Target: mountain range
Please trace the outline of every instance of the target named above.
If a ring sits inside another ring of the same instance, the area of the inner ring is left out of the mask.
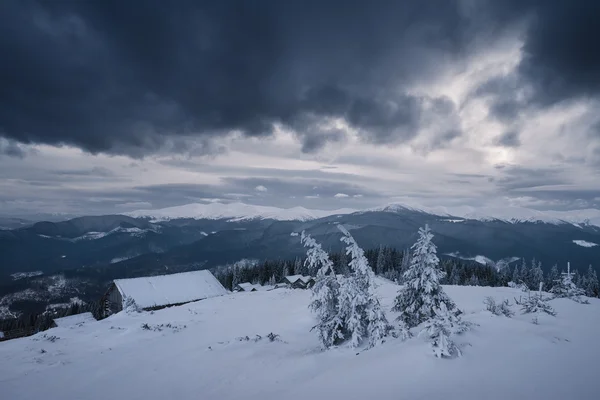
[[[38,287],[44,287],[44,278],[60,275],[73,280],[68,296],[84,295],[92,298],[100,293],[110,279],[207,268],[247,259],[291,259],[306,254],[297,235],[305,229],[328,250],[337,251],[343,249],[337,224],[344,224],[364,249],[388,246],[407,250],[415,241],[418,228],[428,224],[434,233],[439,255],[493,265],[499,260],[538,259],[546,270],[556,263],[563,269],[568,260],[573,267],[583,271],[591,264],[598,270],[600,266],[600,227],[598,221],[599,210],[586,210],[575,213],[539,212],[525,209],[509,210],[519,212],[487,215],[465,208],[462,213],[450,213],[450,210],[413,208],[397,204],[361,211],[350,210],[318,211],[301,208],[282,209],[237,203],[229,204],[212,203],[207,205],[195,204],[158,210],[142,210],[123,215],[85,216],[57,222],[43,221],[13,229],[0,230],[0,308],[2,304],[1,296]],[[48,284],[55,286],[53,277]]]
[[[537,258],[547,265],[570,260],[580,264],[597,264],[600,259],[600,214],[600,210],[584,210],[576,213],[556,212],[542,212],[520,208],[505,210],[503,215],[477,212],[465,208],[462,213],[450,214],[448,209],[418,209],[397,204],[361,211],[346,209],[329,211],[311,210],[299,207],[288,209],[233,203],[229,204],[212,203],[187,205],[156,210],[139,210],[124,215],[86,216],[58,222],[43,221],[19,228],[0,231],[0,274],[36,271],[55,272],[61,270],[118,265],[126,268],[138,263],[173,265],[197,263],[213,266],[246,258],[283,258],[300,256],[303,252],[298,240],[289,234],[306,230],[331,249],[340,250],[339,235],[336,224],[345,224],[363,247],[368,248],[384,245],[406,248],[413,244],[418,227],[428,223],[436,234],[436,242],[442,254],[460,255],[466,259],[482,256],[492,260],[509,257]]]

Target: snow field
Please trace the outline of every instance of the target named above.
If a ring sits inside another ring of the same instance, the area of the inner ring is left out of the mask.
[[[236,293],[149,313],[118,314],[103,320],[69,328],[55,328],[30,337],[0,343],[0,391],[2,399],[19,400],[41,398],[96,400],[117,397],[129,400],[178,399],[224,400],[229,399],[425,399],[597,399],[600,387],[596,374],[600,348],[596,343],[600,333],[600,299],[590,299],[591,305],[580,305],[568,299],[557,299],[550,302],[558,313],[557,317],[539,316],[539,326],[531,323],[532,314],[522,315],[513,300],[525,293],[509,288],[443,286],[447,293],[464,312],[463,319],[478,325],[455,340],[463,349],[463,357],[449,360],[434,358],[428,343],[416,336],[406,341],[390,338],[383,344],[366,351],[341,347],[322,352],[315,332],[309,331],[316,321],[309,309],[310,291],[282,289],[266,292]],[[390,311],[399,286],[377,277],[377,293],[391,323],[398,314]],[[498,317],[485,310],[483,302],[486,296],[510,300],[516,314],[514,318]],[[271,332],[280,335],[281,341],[270,341],[265,336]],[[262,339],[255,341],[255,335],[261,335]],[[247,335],[249,340],[237,340]]]

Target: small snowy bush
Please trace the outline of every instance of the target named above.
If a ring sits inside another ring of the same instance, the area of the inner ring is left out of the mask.
[[[140,308],[132,297],[126,296],[123,301],[123,308],[126,313],[129,313],[142,312],[142,309]]]
[[[496,303],[496,300],[492,297],[486,297],[484,301],[487,310],[491,312],[495,315],[499,316],[503,315],[507,317],[511,317],[515,314],[510,308],[510,302],[506,299],[500,303]]]
[[[448,311],[444,303],[442,303],[439,308],[435,310],[435,317],[431,318],[425,322],[422,330],[419,335],[427,337],[430,342],[433,353],[437,358],[452,358],[461,356],[463,354],[451,339],[451,337],[454,333],[461,332],[465,329],[465,325],[452,313]]]
[[[552,316],[556,316],[557,314],[556,312],[541,295],[530,295],[527,299],[521,302],[521,309],[523,314],[535,313],[538,314],[542,312]]]
[[[574,274],[570,272],[570,264],[568,264],[568,268],[566,274],[565,272],[561,273],[561,278],[555,283],[550,292],[554,295],[555,298],[568,298],[576,302],[583,304],[590,304],[586,299],[582,299],[581,296],[585,296],[585,291],[577,286],[573,281],[573,276]]]

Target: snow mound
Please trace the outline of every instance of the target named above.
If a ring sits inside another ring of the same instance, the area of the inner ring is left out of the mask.
[[[196,203],[154,210],[139,210],[127,213],[126,215],[137,218],[151,218],[158,221],[183,218],[202,219],[228,219],[233,222],[246,220],[259,219],[271,219],[283,221],[305,221],[338,214],[349,214],[357,211],[352,209],[344,209],[324,211],[325,210],[312,210],[301,207],[296,207],[287,209],[265,206],[250,205],[238,202],[234,203],[215,203],[204,204]]]
[[[598,244],[591,242],[590,242],[583,240],[573,240],[573,244],[574,243],[579,246],[584,247],[590,248],[591,247],[598,246]]]
[[[149,313],[120,314],[73,329],[59,327],[33,336],[0,343],[0,367],[0,387],[4,399],[19,400],[51,398],[98,400],[109,398],[156,400],[176,398],[183,400],[283,399],[296,400],[336,398],[350,400],[372,398],[380,400],[415,399],[503,400],[507,399],[590,400],[598,398],[597,361],[600,357],[600,346],[595,345],[600,334],[600,299],[589,299],[591,304],[583,306],[565,298],[550,301],[558,316],[539,316],[539,325],[531,324],[531,315],[521,315],[513,300],[524,294],[516,289],[504,288],[444,286],[445,290],[463,312],[463,319],[478,324],[456,341],[463,351],[463,358],[451,360],[435,359],[426,341],[416,336],[405,341],[391,338],[381,345],[367,351],[341,347],[322,352],[315,332],[310,330],[316,322],[308,307],[311,291],[282,289],[271,291],[231,294]],[[489,296],[501,301],[508,298],[516,315],[511,318],[495,316],[485,310],[484,299]],[[377,278],[382,307],[388,312],[399,286]],[[59,337],[54,341],[47,340],[44,334]],[[390,322],[398,314],[389,312]]]
[[[54,319],[54,323],[59,327],[71,327],[82,324],[87,323],[94,322],[96,321],[91,312],[83,313]]]

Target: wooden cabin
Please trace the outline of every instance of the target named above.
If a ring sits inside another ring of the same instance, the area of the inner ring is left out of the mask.
[[[214,276],[207,270],[195,271],[166,275],[114,280],[103,297],[103,316],[105,317],[122,311],[127,300],[132,299],[138,307],[145,310],[153,310],[175,306],[222,295],[229,293]]]
[[[291,275],[284,278],[283,282],[288,285],[288,287],[296,289],[303,289],[310,288],[314,285],[315,281],[313,277],[300,275]]]
[[[255,285],[248,282],[244,282],[239,284],[235,286],[234,291],[239,292],[251,292],[258,291],[257,287],[255,286],[261,286],[259,285]]]

